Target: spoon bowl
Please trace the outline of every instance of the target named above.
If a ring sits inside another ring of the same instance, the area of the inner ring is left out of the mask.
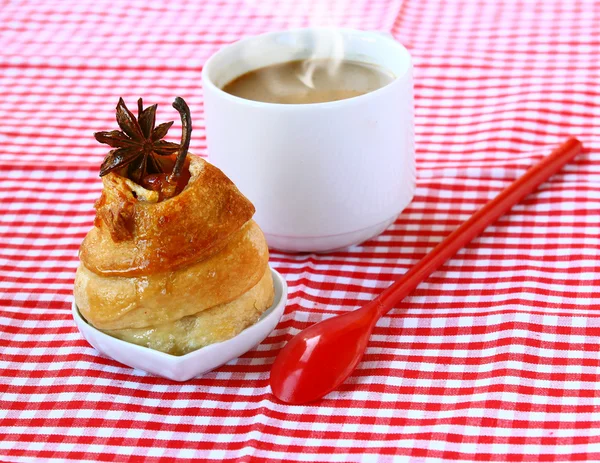
[[[373,328],[377,320],[376,313],[368,305],[360,309],[327,319],[304,330],[287,343],[274,362],[271,372],[271,378],[281,378],[281,381],[272,381],[271,385],[274,395],[283,401],[292,404],[299,404],[314,401],[336,388],[351,374],[360,361],[368,343]]]

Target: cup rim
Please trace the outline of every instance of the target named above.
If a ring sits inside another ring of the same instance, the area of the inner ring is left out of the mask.
[[[329,108],[361,102],[373,95],[379,95],[408,75],[412,73],[412,58],[408,50],[385,31],[356,29],[339,27],[304,27],[284,30],[272,31],[243,38],[223,46],[213,54],[209,58],[204,64],[201,73],[204,92],[208,87],[222,97],[231,101],[257,107],[290,110],[305,110],[315,108]],[[397,76],[389,83],[375,90],[363,94],[340,100],[312,103],[296,103],[292,104],[267,102],[246,99],[228,93],[214,83],[209,76],[210,68],[219,56],[233,46],[241,46],[259,38],[273,37],[283,34],[303,33],[308,31],[321,32],[340,32],[345,34],[366,35],[387,42],[398,49],[407,58],[407,69],[404,74]]]

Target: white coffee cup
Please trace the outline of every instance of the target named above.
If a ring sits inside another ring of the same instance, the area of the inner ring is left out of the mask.
[[[413,198],[415,181],[412,63],[408,51],[389,36],[376,32],[331,28],[308,28],[266,34],[248,38],[224,47],[206,62],[202,74],[209,160],[225,172],[256,207],[255,219],[262,229],[271,247],[285,251],[324,252],[359,243],[379,234],[391,224]],[[396,78],[386,86],[366,94],[344,100],[312,104],[275,104],[248,100],[231,95],[221,90],[224,85],[246,72],[269,65],[306,58],[323,58],[340,56],[345,59],[378,65],[392,73]]]

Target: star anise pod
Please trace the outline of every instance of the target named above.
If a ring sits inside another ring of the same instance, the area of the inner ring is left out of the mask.
[[[163,169],[157,156],[169,156],[181,150],[179,144],[162,140],[172,125],[173,121],[160,124],[155,127],[156,104],[144,109],[142,99],[138,99],[138,115],[137,119],[126,106],[122,98],[120,98],[116,110],[116,119],[121,130],[115,130],[107,132],[98,132],[93,135],[98,142],[107,144],[113,148],[103,161],[100,171],[101,177],[115,170],[127,166],[127,176],[138,184],[149,174],[163,174]]]

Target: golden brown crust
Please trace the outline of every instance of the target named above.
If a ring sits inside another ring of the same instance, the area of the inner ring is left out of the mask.
[[[107,330],[106,333],[123,340],[174,355],[182,355],[216,342],[220,342],[234,337],[247,327],[257,322],[264,311],[273,304],[274,292],[271,270],[267,267],[258,283],[234,300],[211,308],[175,321],[147,328],[112,330]]]
[[[104,189],[100,197],[96,202],[94,206],[97,212],[94,223],[95,227],[105,227],[109,233],[111,238],[115,242],[119,242],[129,240],[133,237],[134,223],[133,219],[135,211],[135,200],[124,186],[123,182],[118,181],[118,176],[112,176],[105,181],[112,183],[112,187]]]
[[[85,238],[80,250],[80,259],[90,272],[105,276],[140,276],[174,270],[207,258],[222,250],[229,238],[254,215],[254,207],[239,191],[235,185],[216,167],[196,156],[189,155],[191,177],[187,186],[178,196],[162,202],[138,201],[126,179],[112,172],[103,178],[104,188],[103,196],[97,205],[96,225]]]
[[[146,276],[132,277],[108,277],[97,275],[82,265],[78,269],[75,282],[75,298],[81,314],[96,328],[104,329],[142,328],[174,321],[235,299],[257,284],[263,275],[268,262],[268,248],[261,230],[252,219],[229,240],[221,251],[207,259],[181,269]]]

